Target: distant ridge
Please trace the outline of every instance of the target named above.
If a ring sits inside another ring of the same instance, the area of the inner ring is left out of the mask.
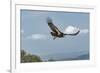
[[[89,53],[87,52],[75,52],[71,53],[58,53],[46,55],[42,58],[43,61],[47,61],[51,59],[55,61],[61,61],[74,60],[88,60],[89,58]]]

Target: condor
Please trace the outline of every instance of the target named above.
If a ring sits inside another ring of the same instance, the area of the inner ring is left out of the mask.
[[[78,34],[79,34],[80,30],[76,31],[78,32],[72,33],[67,33],[69,34],[61,32],[53,23],[51,18],[48,17],[47,19],[47,23],[50,28],[52,31],[51,33],[50,31],[51,35],[55,38],[52,39],[56,39],[58,36],[58,38],[62,38],[66,35],[69,35],[74,36]]]

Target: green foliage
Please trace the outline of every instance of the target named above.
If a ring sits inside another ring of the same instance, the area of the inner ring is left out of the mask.
[[[24,50],[21,50],[21,63],[34,62],[42,62],[42,61],[39,56],[33,55],[28,53]]]

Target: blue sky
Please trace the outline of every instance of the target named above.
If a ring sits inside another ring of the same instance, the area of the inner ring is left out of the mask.
[[[67,54],[71,53],[72,55],[76,54],[73,52],[83,52],[88,53],[89,51],[89,13],[73,12],[58,12],[46,11],[42,11],[26,10],[21,10],[21,49],[24,49],[29,52],[33,54],[37,55],[41,57],[45,57],[43,56],[54,54],[54,55],[62,53],[66,53]],[[66,27],[71,26],[78,27],[81,31],[81,33],[79,35],[75,36],[67,36],[63,38],[58,38],[54,40],[53,39],[51,35],[50,36],[50,31],[51,31],[46,22],[46,18],[48,17],[52,18],[54,24],[63,32],[66,28]]]

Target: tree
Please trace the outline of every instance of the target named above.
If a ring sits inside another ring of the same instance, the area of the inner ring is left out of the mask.
[[[28,54],[25,50],[21,50],[21,63],[32,62],[42,62],[41,58],[39,56],[33,55],[29,53]]]

